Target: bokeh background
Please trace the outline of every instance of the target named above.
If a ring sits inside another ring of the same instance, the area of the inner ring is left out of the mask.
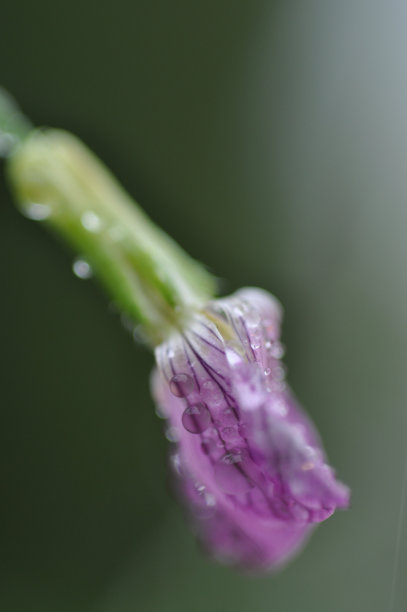
[[[401,612],[407,610],[407,515],[397,536],[406,451],[407,285],[406,281],[407,165],[407,3],[390,0],[229,1],[147,0],[61,2],[18,0],[1,6],[0,77],[35,123],[63,127],[75,132],[96,151],[155,220],[220,277],[224,294],[244,285],[259,285],[273,292],[285,306],[284,338],[291,385],[318,425],[338,475],[353,488],[352,510],[337,514],[319,527],[303,554],[276,576],[251,577],[217,566],[201,553],[168,486],[166,464],[167,443],[148,392],[152,356],[131,340],[95,282],[76,279],[71,270],[72,257],[41,227],[17,214],[2,176],[0,181],[1,341],[1,567],[0,608],[6,612],[205,612],[209,610],[265,612]],[[400,562],[394,570],[398,542]]]

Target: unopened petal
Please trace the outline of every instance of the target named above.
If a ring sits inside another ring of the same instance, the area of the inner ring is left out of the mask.
[[[284,369],[281,360],[283,350],[279,340],[282,312],[280,304],[265,292],[257,289],[245,289],[230,297],[210,302],[203,312],[196,313],[180,333],[176,333],[156,350],[158,369],[153,378],[153,393],[171,429],[170,439],[176,440],[172,461],[176,475],[177,489],[188,505],[197,532],[207,548],[219,559],[248,567],[266,569],[280,566],[299,549],[315,523],[324,520],[338,508],[347,507],[349,500],[349,490],[336,480],[333,470],[327,465],[324,452],[314,425],[295,400],[286,384]]]

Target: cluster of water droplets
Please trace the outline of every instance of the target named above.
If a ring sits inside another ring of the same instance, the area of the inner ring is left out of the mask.
[[[175,397],[184,400],[184,405],[181,420],[183,428],[190,434],[200,437],[200,449],[213,465],[214,477],[217,484],[226,494],[237,495],[245,492],[252,488],[253,484],[246,474],[246,465],[249,460],[245,448],[243,427],[236,407],[229,404],[227,396],[217,382],[212,379],[201,380],[199,386],[193,376],[185,372],[173,374],[169,382],[169,389]],[[215,497],[197,482],[196,489],[207,505],[215,506]],[[167,438],[174,439],[172,426],[167,429]],[[178,440],[179,435],[174,437]]]
[[[80,224],[85,230],[91,234],[104,233],[104,238],[113,244],[123,239],[123,228],[116,225],[107,225],[97,213],[90,209],[84,211],[80,218]],[[39,222],[49,219],[53,213],[53,205],[47,203],[34,201],[28,201],[23,203],[21,208],[22,212],[28,219]],[[93,276],[93,270],[91,265],[84,256],[74,259],[72,266],[72,271],[76,277],[84,280],[89,279]],[[131,330],[134,331],[134,323]]]
[[[256,365],[261,375],[265,380],[264,384],[268,392],[282,392],[286,388],[285,381],[285,369],[281,361],[284,354],[284,348],[279,339],[279,323],[268,316],[262,317],[259,311],[250,304],[243,300],[235,299],[235,303],[231,303],[229,307],[216,303],[212,306],[212,310],[220,319],[233,327],[238,337],[226,342],[227,353],[230,364],[233,368],[234,363],[239,363],[242,355],[242,348],[245,358]]]

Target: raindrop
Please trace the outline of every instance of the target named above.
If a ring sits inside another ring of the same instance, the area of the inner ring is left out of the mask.
[[[271,356],[277,359],[279,359],[283,357],[284,353],[284,348],[283,346],[280,342],[276,341],[271,345],[270,354]]]
[[[198,403],[193,405],[186,408],[182,416],[182,423],[186,430],[194,434],[198,434],[203,432],[209,427],[211,419],[210,413],[208,409],[204,403]]]
[[[182,475],[182,471],[180,455],[177,453],[170,457],[170,462],[173,469],[180,477]]]
[[[223,399],[223,395],[222,391],[219,387],[218,384],[210,380],[208,380],[202,383],[201,389],[201,393],[202,397],[206,402],[212,404],[210,405],[218,406],[222,403]]]
[[[208,507],[212,507],[216,506],[216,499],[214,495],[210,493],[205,493],[204,496],[205,502]]]
[[[246,320],[246,324],[249,329],[254,330],[258,327],[261,321],[261,319],[260,315],[257,311],[253,310],[247,315]]]
[[[195,386],[194,381],[191,376],[185,373],[181,373],[173,376],[170,381],[169,385],[170,387],[170,392],[177,397],[185,397],[190,394],[193,390]]]
[[[31,220],[40,221],[44,220],[49,217],[51,213],[51,209],[48,205],[36,202],[31,202],[24,205],[23,214]]]
[[[215,466],[215,478],[217,483],[223,490],[226,493],[234,495],[247,492],[254,486],[251,480],[245,472],[245,457],[243,453],[238,451],[225,454]]]
[[[102,226],[102,222],[99,216],[92,211],[87,211],[82,214],[81,218],[81,222],[84,228],[90,232],[94,233],[99,232]]]
[[[155,413],[157,417],[161,419],[165,419],[167,418],[166,415],[162,409],[158,404],[155,409]]]
[[[78,278],[83,279],[88,279],[92,277],[93,272],[91,267],[89,263],[82,259],[76,259],[73,264],[72,268],[73,272]]]
[[[166,439],[171,442],[178,442],[179,438],[179,433],[177,428],[172,426],[171,426],[166,429],[165,434]]]

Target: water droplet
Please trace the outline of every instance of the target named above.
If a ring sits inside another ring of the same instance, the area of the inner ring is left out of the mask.
[[[251,345],[251,348],[254,350],[256,350],[260,348],[260,343],[258,341],[254,341]]]
[[[162,409],[158,404],[155,409],[155,413],[157,417],[161,419],[165,419],[167,418],[166,415]]]
[[[215,478],[217,483],[223,490],[226,493],[234,495],[247,492],[254,486],[251,480],[245,472],[245,457],[243,452],[230,452],[222,457],[222,458],[215,466]]]
[[[36,202],[31,202],[24,205],[23,214],[31,220],[40,221],[44,220],[49,217],[51,213],[51,209],[48,205]]]
[[[264,375],[266,376],[270,376],[271,373],[271,369],[270,368],[266,368],[264,371]]]
[[[276,359],[279,359],[283,357],[284,353],[284,348],[283,346],[280,342],[276,341],[271,345],[270,351],[270,355]]]
[[[252,330],[255,330],[259,325],[261,321],[261,317],[258,311],[252,310],[246,317],[245,321],[248,328]]]
[[[90,232],[94,233],[99,232],[102,226],[102,222],[100,218],[97,214],[92,211],[87,211],[82,214],[81,218],[81,222],[84,228]]]
[[[180,455],[177,453],[170,457],[170,462],[172,467],[176,473],[180,476],[182,475],[182,471],[181,460]]]
[[[214,406],[218,406],[222,403],[223,399],[223,395],[222,391],[218,385],[214,381],[208,380],[202,384],[201,389],[201,395],[204,400],[209,404]]]
[[[198,434],[203,432],[209,427],[211,419],[210,413],[208,409],[204,403],[198,403],[193,405],[186,408],[182,416],[182,423],[186,430],[194,434]]]
[[[193,378],[189,375],[185,373],[181,373],[173,376],[170,381],[169,385],[170,387],[170,392],[177,397],[185,397],[189,395],[193,391],[195,384]]]
[[[78,278],[83,279],[88,279],[92,277],[93,272],[91,267],[89,263],[82,259],[76,259],[73,264],[72,268],[73,272]]]
[[[206,504],[208,507],[212,507],[216,506],[216,499],[214,495],[206,492],[204,495],[204,499]]]
[[[177,428],[172,426],[171,426],[166,429],[165,434],[166,439],[171,442],[178,442],[179,438],[179,432]]]

